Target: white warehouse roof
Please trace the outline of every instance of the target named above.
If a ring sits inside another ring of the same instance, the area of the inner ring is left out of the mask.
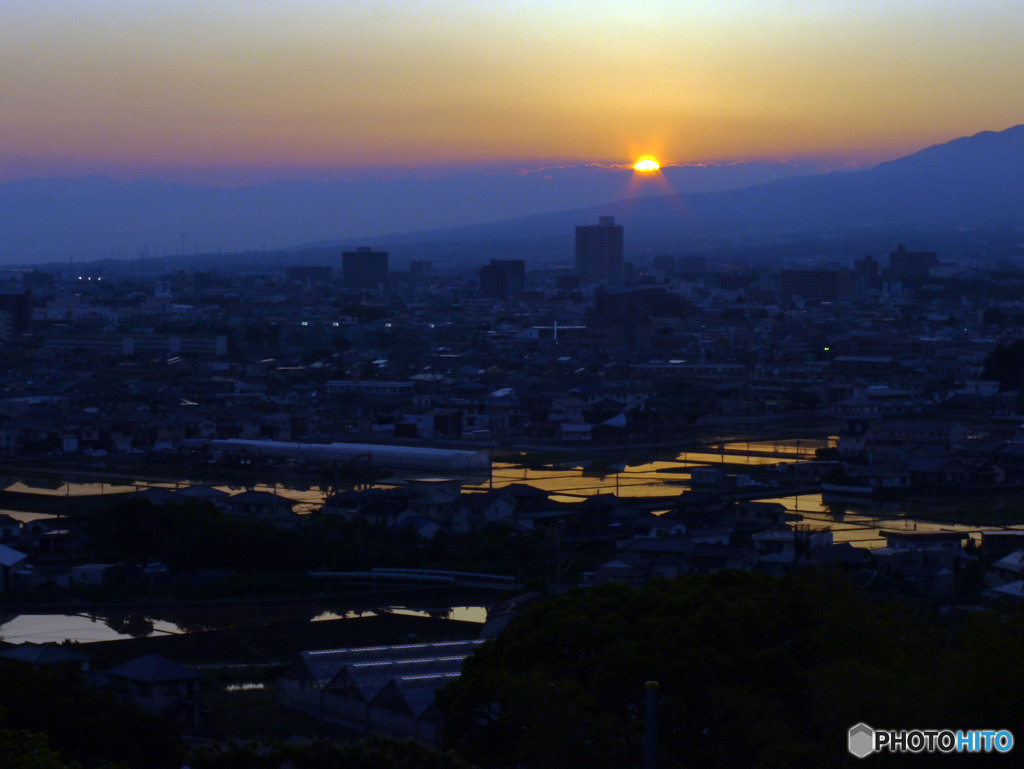
[[[210,448],[214,450],[245,451],[258,455],[287,458],[306,458],[329,461],[363,461],[374,466],[386,468],[455,471],[486,470],[490,463],[488,457],[481,452],[372,444],[358,444],[340,443],[320,444],[237,439],[210,440]]]

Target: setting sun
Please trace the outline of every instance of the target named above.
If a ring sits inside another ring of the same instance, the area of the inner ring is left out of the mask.
[[[660,170],[660,164],[652,158],[646,157],[636,162],[633,168],[637,171],[644,172],[650,172]]]

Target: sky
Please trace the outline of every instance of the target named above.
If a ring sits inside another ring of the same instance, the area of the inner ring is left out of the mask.
[[[668,0],[448,2],[441,0],[3,0],[0,14],[0,180],[102,173],[124,181],[141,177],[220,184],[404,172],[411,168],[525,168],[538,163],[624,163],[649,153],[665,163],[803,160],[838,168],[869,165],[961,136],[1024,123],[1024,15],[1017,0],[801,0]]]

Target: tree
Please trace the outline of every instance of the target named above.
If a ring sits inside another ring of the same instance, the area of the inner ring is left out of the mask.
[[[366,739],[348,743],[342,743],[327,739],[316,739],[301,745],[287,745],[280,743],[254,743],[225,745],[196,749],[191,757],[191,766],[195,769],[467,769],[474,769],[452,753],[442,752],[420,742],[374,735]]]
[[[170,724],[162,718],[145,712],[133,704],[117,702],[108,694],[88,687],[74,670],[59,669],[38,671],[25,663],[6,662],[0,674],[0,710],[5,731],[0,737],[0,758],[8,749],[13,757],[38,749],[41,766],[61,766],[60,761],[87,769],[118,766],[159,769],[178,769],[182,751],[180,741]],[[12,762],[0,761],[0,767],[18,766]]]
[[[7,769],[82,769],[78,763],[64,763],[57,752],[51,749],[46,734],[0,729],[0,765]]]
[[[485,767],[639,766],[645,680],[661,682],[660,767],[734,767],[845,766],[856,760],[846,753],[846,729],[861,720],[879,727],[929,728],[924,724],[978,724],[964,703],[992,703],[982,712],[993,723],[1016,723],[1024,710],[1012,693],[1024,680],[1019,641],[1000,647],[1003,630],[986,624],[971,627],[970,635],[952,635],[906,604],[868,604],[838,578],[791,576],[776,578],[749,572],[720,573],[650,583],[640,591],[618,583],[572,592],[536,606],[466,661],[461,678],[441,691],[437,700],[445,716],[445,743]]]
[[[990,307],[984,310],[982,317],[982,324],[1003,327],[1006,323],[1006,319],[1005,315],[999,307]]]
[[[983,379],[1000,381],[1000,390],[1019,390],[1024,389],[1024,338],[1006,344],[997,346],[986,359],[982,375]]]

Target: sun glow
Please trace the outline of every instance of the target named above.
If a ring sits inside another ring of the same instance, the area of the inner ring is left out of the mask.
[[[652,158],[648,157],[643,157],[634,164],[634,170],[641,172],[652,172],[660,169],[660,164]]]

